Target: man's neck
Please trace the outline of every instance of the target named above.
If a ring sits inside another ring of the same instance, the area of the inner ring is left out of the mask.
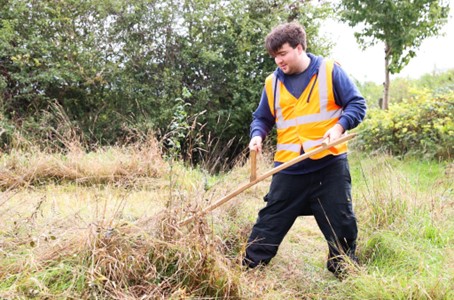
[[[302,52],[301,57],[301,67],[298,73],[302,73],[303,72],[309,67],[311,60],[309,56],[308,56],[306,52]]]
[[[300,54],[298,68],[295,69],[293,73],[288,74],[288,73],[284,75],[291,75],[300,74],[304,72],[309,66],[311,62],[311,58],[308,56],[306,52],[303,52]]]

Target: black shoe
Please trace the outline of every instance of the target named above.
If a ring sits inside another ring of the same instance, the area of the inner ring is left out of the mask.
[[[334,274],[335,277],[341,280],[346,278],[348,274],[348,270],[352,268],[350,268],[351,263],[356,266],[358,265],[358,259],[356,256],[352,255],[350,256],[349,257],[349,262],[346,261],[340,256],[329,258],[327,262],[327,269]]]
[[[261,261],[257,263],[246,257],[242,259],[242,266],[246,267],[248,269],[261,268],[265,267],[268,263],[264,262]]]
[[[247,267],[249,269],[255,268],[258,265],[249,259],[245,257],[244,257],[242,261],[242,266]]]

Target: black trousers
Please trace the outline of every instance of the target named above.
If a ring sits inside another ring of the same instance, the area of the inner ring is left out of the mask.
[[[298,216],[307,215],[313,215],[328,244],[329,252],[328,269],[334,273],[338,271],[339,255],[348,255],[356,260],[355,254],[357,234],[357,222],[352,208],[351,187],[351,178],[347,159],[341,159],[334,162],[323,169],[313,173],[301,175],[290,175],[278,173],[273,176],[269,192],[264,199],[267,203],[265,208],[261,209],[248,241],[244,263],[250,267],[254,267],[260,264],[267,264],[276,254],[280,244]]]

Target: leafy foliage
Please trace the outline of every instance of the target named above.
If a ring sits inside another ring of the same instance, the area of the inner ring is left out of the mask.
[[[393,103],[399,103],[406,99],[416,98],[422,91],[431,91],[432,96],[436,97],[447,93],[454,90],[454,69],[443,72],[439,73],[434,72],[426,74],[417,79],[405,78],[399,77],[395,78],[390,86],[389,94],[390,98]],[[383,87],[382,84],[378,84],[373,82],[356,82],[357,85],[367,102],[367,106],[370,108],[380,108],[380,102],[383,96],[382,91]]]
[[[319,23],[330,12],[327,5],[312,6],[309,2],[295,2],[290,0],[228,1],[203,0],[181,1],[171,0],[161,1],[137,0],[129,1],[107,0],[35,1],[3,0],[0,12],[0,74],[1,114],[23,130],[23,134],[42,140],[54,135],[41,132],[43,127],[56,127],[60,122],[44,112],[50,111],[55,102],[62,108],[70,123],[82,133],[89,145],[129,141],[134,131],[146,132],[151,129],[164,139],[176,116],[191,118],[198,115],[196,126],[202,137],[200,147],[207,143],[208,135],[217,137],[223,146],[236,137],[238,146],[226,155],[233,158],[247,142],[237,137],[248,137],[251,114],[257,104],[264,79],[275,67],[263,47],[264,37],[272,27],[283,21],[298,20],[307,27],[310,50],[324,55],[329,43],[318,38]],[[173,145],[179,145],[182,152],[198,148],[186,144],[184,134]],[[183,99],[184,116],[175,111],[175,99]],[[190,120],[179,120],[181,124],[190,124]],[[193,157],[192,152],[185,157]]]
[[[395,155],[403,156],[408,154],[412,155],[425,156],[429,158],[442,158],[447,159],[452,157],[454,146],[454,91],[435,97],[423,92],[413,99],[404,100],[402,103],[391,105],[388,112],[375,109],[370,110],[368,117],[363,124],[361,138],[359,146],[368,151],[379,150],[389,152]]]

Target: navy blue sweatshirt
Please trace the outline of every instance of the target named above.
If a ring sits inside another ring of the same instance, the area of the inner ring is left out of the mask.
[[[343,69],[338,64],[334,64],[332,77],[335,100],[336,104],[343,108],[343,112],[338,122],[345,130],[354,129],[363,119],[366,112],[366,103],[356,86]],[[314,74],[316,74],[322,61],[322,57],[307,53],[311,60],[310,64],[306,70],[298,74],[286,75],[278,67],[274,72],[275,76],[284,84],[287,90],[298,99],[309,83]],[[253,120],[251,124],[250,133],[251,138],[255,136],[261,136],[263,141],[275,124],[275,118],[271,113],[266,93],[264,88],[262,92],[260,103],[257,109],[253,114]],[[342,154],[338,156],[329,155],[317,160],[307,159],[280,172],[287,174],[305,174],[313,172],[325,167],[336,160],[346,158],[346,154]],[[275,166],[281,165],[281,162],[275,162]]]

